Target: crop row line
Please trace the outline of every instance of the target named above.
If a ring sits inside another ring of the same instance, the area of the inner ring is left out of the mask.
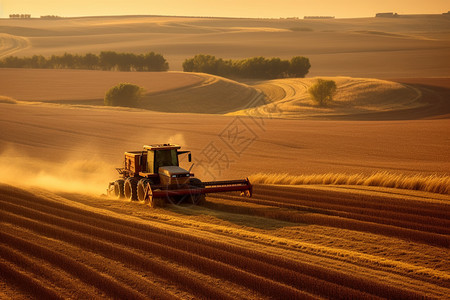
[[[51,211],[52,215],[63,215],[65,219],[56,219],[51,216],[43,217],[32,214],[28,216],[43,221],[56,223],[60,225],[67,222],[67,218],[77,220],[78,224],[65,224],[65,226],[74,226],[80,230],[94,234],[100,238],[105,238],[112,231],[115,236],[109,238],[112,242],[124,244],[129,247],[144,248],[148,251],[148,247],[141,243],[150,243],[132,237],[139,237],[153,242],[151,251],[155,254],[155,243],[161,243],[158,255],[186,264],[192,257],[201,256],[216,260],[256,273],[263,277],[269,277],[293,286],[298,286],[300,281],[305,285],[301,288],[315,293],[319,291],[322,295],[328,290],[335,296],[337,290],[346,290],[345,286],[360,290],[369,291],[379,295],[381,290],[391,295],[404,295],[405,291],[400,289],[392,288],[345,274],[316,266],[295,262],[269,255],[263,255],[258,252],[251,251],[221,243],[214,245],[210,243],[203,244],[201,240],[187,236],[175,237],[170,233],[164,232],[159,236],[148,230],[133,229],[126,225],[116,224],[116,220],[106,216],[98,215],[96,219],[88,218],[78,214],[71,215],[66,211]],[[21,215],[27,213],[24,207],[9,208],[7,209]],[[103,228],[100,230],[86,227],[79,229],[82,224],[90,224],[96,228]],[[99,218],[104,218],[114,221],[114,226],[105,221],[99,222]],[[347,289],[346,295],[358,293],[354,290]],[[165,253],[169,250],[176,253],[169,257]],[[115,231],[127,232],[126,236],[114,232]],[[200,266],[199,262],[191,263],[193,267]],[[45,206],[40,208],[47,212],[50,208]],[[35,202],[23,205],[36,206]],[[178,253],[179,249],[183,249],[184,253]],[[337,286],[333,283],[338,283],[344,287]],[[107,227],[110,232],[105,232]],[[186,257],[180,261],[182,256]],[[306,274],[316,278],[311,278]]]

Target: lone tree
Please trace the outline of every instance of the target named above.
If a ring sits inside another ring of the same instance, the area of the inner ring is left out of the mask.
[[[132,107],[136,107],[138,104],[143,92],[143,88],[133,84],[127,83],[121,83],[111,88],[106,92],[104,100],[104,105],[109,106],[117,106]]]
[[[312,97],[319,105],[320,106],[325,106],[330,102],[332,101],[337,88],[335,81],[331,80],[318,79],[316,83],[311,86],[308,91],[309,93]]]

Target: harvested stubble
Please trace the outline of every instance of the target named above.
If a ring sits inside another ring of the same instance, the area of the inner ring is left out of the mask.
[[[296,262],[216,241],[206,240],[196,237],[149,226],[94,213],[28,195],[29,200],[7,197],[0,202],[3,209],[2,217],[5,221],[46,236],[84,247],[102,255],[140,267],[148,268],[160,276],[177,283],[185,289],[190,290],[198,296],[214,295],[220,298],[226,298],[225,294],[193,278],[189,278],[176,270],[169,271],[166,267],[151,259],[155,255],[210,275],[237,283],[269,296],[279,295],[309,298],[308,292],[326,296],[339,295],[363,298],[377,296],[406,297],[417,295],[401,289],[385,286],[375,282],[317,266]],[[149,258],[138,253],[142,251],[151,254]],[[127,232],[126,236],[121,232]]]

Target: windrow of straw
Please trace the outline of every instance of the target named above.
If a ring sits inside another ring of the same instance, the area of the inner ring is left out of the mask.
[[[419,174],[413,175],[395,174],[384,171],[371,174],[372,175],[359,174],[329,173],[323,174],[301,175],[259,173],[250,176],[251,183],[266,184],[295,185],[351,185],[374,186],[423,191],[444,194],[450,194],[450,176],[446,175],[423,175]]]

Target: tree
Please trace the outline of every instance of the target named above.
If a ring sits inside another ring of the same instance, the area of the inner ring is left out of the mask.
[[[265,78],[281,78],[286,76],[288,72],[288,70],[290,66],[289,61],[285,60],[281,60],[280,58],[271,58],[271,59],[267,61],[266,74]]]
[[[127,83],[120,83],[107,91],[105,95],[104,101],[104,105],[109,106],[115,106],[134,107],[138,106],[141,97],[143,92],[143,88],[133,84]]]
[[[316,102],[321,106],[325,106],[330,102],[331,102],[334,95],[337,89],[336,84],[333,80],[330,80],[318,79],[316,83],[311,86],[308,91],[309,93]]]
[[[68,53],[64,53],[64,54],[61,58],[61,63],[64,69],[65,68],[70,69],[74,69],[76,65],[76,57],[72,54]]]
[[[186,64],[194,66],[193,67],[193,72],[201,72],[211,74],[217,74],[218,66],[218,62],[215,56],[199,54],[199,55],[194,56],[193,61]]]
[[[305,77],[306,73],[307,75],[311,66],[311,65],[308,58],[300,56],[297,56],[292,58],[290,62],[289,73],[289,77]]]
[[[241,71],[243,76],[250,78],[266,78],[265,73],[267,69],[267,60],[263,57],[252,57],[254,58],[249,58],[244,60],[241,65]]]
[[[100,62],[100,67],[101,65],[102,70],[113,70],[114,67],[115,69],[117,62],[117,53],[112,51],[102,51],[100,54],[99,58]]]
[[[182,65],[183,67],[183,71],[186,72],[194,72],[195,67],[194,62],[194,58],[189,58],[184,61]]]
[[[169,69],[169,65],[165,58],[160,54],[158,54],[152,51],[142,56],[143,58],[143,67],[142,65],[143,70],[152,71],[166,71]]]
[[[91,53],[87,53],[83,58],[83,62],[82,64],[83,68],[92,69],[96,69],[99,65],[100,58],[96,55]]]
[[[47,66],[47,61],[44,56],[40,55],[33,55],[30,60],[30,67],[33,68],[46,68]]]

